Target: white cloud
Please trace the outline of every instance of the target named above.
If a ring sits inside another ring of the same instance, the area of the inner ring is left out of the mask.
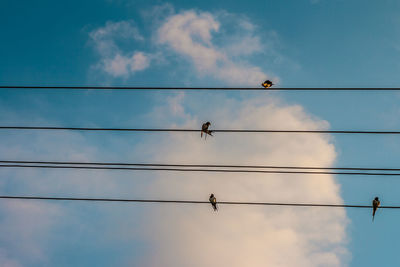
[[[146,214],[131,213],[117,214],[111,209],[102,208],[104,219],[112,218],[110,225],[99,224],[106,243],[116,237],[123,239],[137,238],[137,233],[141,232],[152,256],[144,259],[142,266],[203,266],[207,265],[224,266],[342,266],[346,264],[347,254],[345,233],[347,222],[345,211],[341,209],[308,208],[246,207],[221,206],[219,213],[213,213],[210,206],[167,206],[146,206]],[[336,156],[335,149],[329,137],[321,135],[257,135],[217,134],[206,141],[200,139],[199,134],[150,135],[134,152],[123,137],[109,138],[124,145],[117,151],[100,151],[86,144],[92,139],[81,134],[71,135],[31,135],[37,138],[8,137],[16,143],[4,142],[0,150],[9,155],[29,158],[37,154],[52,159],[69,160],[102,160],[100,156],[112,158],[115,154],[127,161],[132,158],[147,159],[152,162],[303,165],[331,166]],[[269,175],[186,173],[182,175],[175,173],[149,174],[146,180],[150,185],[130,179],[122,180],[123,176],[132,178],[130,173],[118,173],[118,183],[112,180],[114,173],[87,172],[82,180],[82,172],[58,172],[56,183],[49,170],[41,177],[42,172],[31,171],[29,178],[39,177],[42,183],[32,182],[24,184],[25,189],[45,195],[66,192],[90,197],[98,193],[102,195],[151,198],[155,197],[170,199],[198,199],[207,200],[210,193],[214,192],[219,200],[342,203],[339,186],[332,176]],[[254,34],[255,26],[246,20],[239,20],[238,25],[249,32],[242,42],[220,43],[214,38],[214,34],[222,31],[223,25],[216,16],[206,12],[187,11],[170,16],[158,29],[159,42],[166,45],[177,54],[186,57],[194,65],[198,75],[213,77],[230,84],[251,85],[257,84],[267,76],[261,69],[248,63],[244,57],[264,50],[259,38]],[[167,107],[156,107],[148,121],[163,120],[184,127],[199,127],[204,117],[208,118],[215,128],[246,128],[327,129],[328,123],[313,117],[305,112],[300,105],[287,105],[269,95],[257,98],[233,99],[217,94],[206,98],[203,94],[190,97],[178,93],[178,97],[166,97]],[[126,52],[119,44],[119,38],[140,41],[144,39],[132,24],[124,22],[110,23],[92,32],[91,37],[101,58],[99,66],[113,77],[125,77],[150,66],[149,53],[132,50]],[[50,209],[49,214],[29,204],[23,207],[0,207],[6,219],[0,222],[1,234],[0,241],[5,240],[16,233],[16,239],[6,247],[7,253],[19,243],[28,244],[16,253],[21,256],[27,251],[35,258],[42,255],[52,244],[35,243],[39,234],[43,239],[54,227],[54,219],[60,211]],[[29,218],[36,222],[33,228],[25,230],[23,220],[27,208]],[[126,221],[135,222],[139,216],[146,223],[130,225]],[[190,113],[185,110],[186,103],[195,104]],[[32,243],[37,245],[37,250],[30,251]],[[128,149],[133,157],[125,157]],[[132,259],[137,266],[138,258]]]
[[[144,39],[142,35],[140,35],[139,30],[134,25],[132,21],[121,21],[119,22],[107,22],[105,26],[92,31],[89,36],[93,42],[96,49],[100,56],[100,62],[96,66],[97,68],[102,70],[114,77],[127,77],[139,71],[147,69],[150,65],[151,57],[143,52],[142,51],[124,52],[119,43],[122,40],[139,41],[143,41]]]
[[[140,52],[137,52],[132,56],[130,66],[131,71],[137,71],[146,69],[149,65],[149,59],[144,53]]]
[[[175,13],[174,8],[168,4],[155,7],[151,11],[143,13],[144,19],[151,23],[155,38],[147,40],[140,34],[138,29],[132,21],[107,22],[105,26],[94,30],[90,33],[90,37],[100,57],[99,63],[95,65],[95,70],[101,70],[116,78],[120,77],[128,78],[135,73],[149,68],[151,62],[157,64],[177,55],[181,56],[194,65],[198,78],[211,77],[230,85],[249,86],[254,87],[267,78],[278,84],[279,79],[272,74],[268,74],[258,66],[250,63],[256,55],[263,57],[262,66],[281,64],[283,60],[288,65],[292,65],[286,58],[279,54],[274,47],[278,35],[272,31],[263,33],[268,36],[268,40],[261,40],[259,28],[245,17],[222,11],[213,13],[191,10]],[[150,45],[139,50],[134,43],[142,43],[148,41],[155,42],[158,46]],[[178,64],[183,66],[186,62],[178,59]],[[126,45],[127,39],[133,42]]]
[[[104,59],[104,70],[111,75],[115,77],[126,76],[132,73],[143,70],[149,67],[150,63],[150,58],[142,52],[134,52],[133,56],[129,57],[118,54],[116,54],[114,58],[110,59]]]
[[[60,213],[59,209],[54,205],[46,203],[19,201],[3,201],[0,205],[0,209],[3,215],[0,221],[1,234],[0,241],[5,245],[1,250],[0,257],[10,254],[19,261],[8,259],[6,261],[9,266],[20,266],[20,261],[26,263],[41,262],[43,263],[47,261],[47,256],[44,249],[47,245],[49,235],[49,231],[55,224]]]
[[[262,46],[259,38],[254,35],[254,26],[248,20],[240,19],[238,24],[233,26],[243,29],[240,33],[230,36],[226,39],[224,44],[220,46],[216,45],[212,37],[222,27],[216,16],[206,12],[198,12],[191,10],[170,16],[166,20],[158,29],[158,43],[166,45],[174,51],[190,60],[194,65],[199,74],[212,76],[229,84],[252,85],[258,84],[263,80],[268,77],[259,67],[253,66],[243,60],[234,60],[235,57],[251,54],[262,51]]]
[[[116,51],[120,51],[116,41],[123,39],[128,40],[132,40],[143,41],[144,39],[137,28],[132,21],[126,21],[114,22],[108,21],[104,27],[101,27],[92,31],[89,35],[92,41],[94,41],[96,50],[103,56],[108,56],[113,55]]]
[[[77,235],[81,229],[93,229],[97,226],[91,225],[86,218],[82,218],[80,203],[53,202],[17,200],[1,200],[0,205],[0,266],[51,266],[49,262],[52,258],[54,249],[70,245],[64,241],[70,238],[70,234]],[[61,170],[17,169],[2,169],[0,173],[0,189],[4,194],[14,195],[69,196],[92,196],[104,194],[116,195],[122,192],[125,186],[121,186],[113,178],[113,174],[104,172],[88,172]],[[99,155],[108,156],[112,153],[101,153],[96,147],[89,144],[91,140],[78,133],[43,133],[27,133],[1,134],[2,139],[7,140],[0,145],[0,154],[5,155],[10,159],[24,160],[29,159],[46,160],[51,159],[63,161],[94,161]],[[110,216],[110,211],[105,207],[92,206],[87,212],[94,210],[105,212],[104,221]],[[129,173],[122,173],[117,177],[123,177]],[[18,117],[13,116],[15,120],[19,121]],[[108,230],[113,232],[112,227]],[[107,230],[103,229],[105,234]]]
[[[50,238],[57,230],[59,239],[67,236],[65,229],[95,229],[102,232],[102,243],[109,244],[123,240],[127,243],[133,243],[142,238],[153,257],[146,258],[139,264],[139,258],[130,258],[137,266],[202,266],[212,264],[222,266],[340,266],[346,265],[345,232],[347,221],[344,210],[309,208],[238,207],[222,206],[217,214],[213,213],[210,206],[155,206],[149,205],[141,206],[143,213],[122,211],[124,206],[90,206],[82,212],[94,210],[95,218],[102,222],[91,224],[80,216],[78,203],[64,205],[58,204],[10,201],[0,203],[0,209],[3,216],[0,222],[0,244],[8,261],[16,258],[27,266],[37,263],[45,264],[53,246],[62,246]],[[110,161],[116,154],[128,163],[134,157],[144,161],[188,163],[266,164],[311,165],[330,166],[335,158],[335,150],[330,138],[322,135],[255,135],[217,134],[206,141],[200,139],[199,134],[150,135],[139,147],[134,149],[126,142],[131,136],[110,138],[103,135],[99,148],[88,145],[93,136],[73,133],[25,133],[8,136],[0,147],[0,152],[12,158],[27,159],[40,155],[42,160]],[[132,179],[133,174],[120,172],[17,170],[2,170],[2,180],[12,187],[11,183],[21,184],[23,192],[40,195],[84,196],[88,197],[105,196],[134,198],[199,199],[206,200],[212,191],[220,200],[342,203],[339,188],[333,177],[325,176],[251,175],[218,174],[138,173],[139,179]],[[166,119],[173,124],[180,120],[179,127],[198,127],[201,123],[199,116],[209,117],[215,128],[253,128],[328,129],[328,123],[312,117],[297,105],[287,105],[269,95],[255,99],[230,99],[221,94],[210,97],[198,95],[188,97],[181,93],[174,97],[164,98],[167,107],[157,107],[164,117],[154,117],[162,121]],[[100,150],[109,141],[124,143],[124,149]],[[125,157],[127,151],[133,152],[133,157]],[[191,113],[186,112],[187,105],[194,109]],[[142,225],[137,222],[139,217],[144,221]]]
[[[128,71],[129,59],[119,54],[118,54],[112,59],[106,59],[104,63],[104,67],[106,72],[114,76],[124,76],[128,74]]]
[[[152,251],[157,251],[157,255],[144,259],[143,266],[210,266],[343,266],[347,264],[348,257],[346,233],[347,218],[344,209],[257,207],[242,207],[222,206],[216,215],[209,206],[164,206],[153,210],[151,223],[146,219],[144,236],[151,241]],[[296,165],[331,166],[336,156],[334,145],[329,137],[321,135],[241,135],[216,133],[214,138],[210,138],[205,142],[197,134],[192,136],[172,135],[160,138],[151,138],[141,147],[153,161],[162,162],[197,163]],[[164,173],[151,185],[149,194],[168,199],[208,199],[209,193],[215,193],[219,200],[288,202],[342,203],[338,184],[331,176],[271,175],[185,173],[184,178],[180,175]],[[249,65],[242,57],[264,50],[258,37],[252,34],[246,35],[242,42],[219,43],[212,38],[222,27],[216,16],[206,12],[198,12],[191,10],[170,16],[158,29],[158,41],[192,62],[198,75],[211,76],[231,84],[256,84],[266,76],[259,68]],[[249,98],[238,100],[228,98],[224,95],[190,97],[180,94],[173,98],[168,98],[166,106],[156,108],[152,116],[161,122],[170,121],[173,127],[178,119],[178,127],[199,127],[203,121],[197,117],[208,118],[216,128],[327,129],[329,124],[308,114],[298,105],[287,105],[269,95],[255,99]],[[241,27],[251,33],[256,27],[246,20],[241,20]],[[186,112],[184,103],[191,107],[191,112]],[[202,106],[201,101],[208,103]]]
[[[145,231],[145,237],[151,241],[151,250],[158,252],[146,260],[143,266],[205,266],[209,265],[222,266],[343,266],[347,264],[346,233],[347,218],[344,209],[304,208],[276,207],[221,206],[219,213],[214,213],[209,205],[199,206],[165,206],[154,208],[152,220],[146,219],[146,224],[142,226]],[[203,141],[197,133],[192,135],[172,135],[148,139],[143,145],[154,161],[158,162],[286,165],[331,166],[336,158],[335,148],[329,137],[321,135],[290,135],[258,134],[248,135],[215,133],[214,137]],[[149,194],[164,199],[184,199],[207,200],[210,193],[214,193],[219,200],[238,201],[296,202],[327,203],[342,203],[338,185],[332,176],[306,176],[300,175],[188,173],[181,175],[174,173],[161,173],[157,181],[152,184]],[[327,122],[314,118],[307,114],[299,105],[287,105],[269,95],[255,99],[237,100],[226,98],[222,106],[220,99],[210,101],[209,105],[215,107],[210,111],[205,111],[215,128],[292,129],[325,129],[329,126]],[[170,113],[164,113],[171,121],[176,117],[187,119],[181,127],[198,127],[203,122],[194,117],[190,117],[177,102],[171,100]],[[178,94],[176,100],[190,103],[193,99]],[[180,107],[177,115],[176,105]]]

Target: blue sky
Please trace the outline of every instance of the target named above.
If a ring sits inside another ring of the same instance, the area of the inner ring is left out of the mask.
[[[0,60],[0,85],[96,85],[199,86],[257,86],[265,76],[274,80],[282,87],[395,87],[400,83],[399,1],[300,0],[296,1],[169,1],[109,1],[39,1],[1,1],[0,6]],[[400,94],[393,92],[236,92],[231,93],[189,92],[67,92],[2,90],[0,94],[0,125],[38,125],[120,127],[172,127],[195,126],[210,119],[217,128],[252,128],[251,121],[261,128],[293,128],[297,127],[372,130],[394,130],[399,128]],[[216,219],[208,215],[208,209],[104,204],[3,202],[0,208],[0,222],[3,233],[0,238],[0,262],[14,266],[133,266],[157,266],[157,262],[163,262],[168,266],[180,266],[213,263],[212,259],[190,250],[186,236],[206,230],[188,218],[219,220],[225,223],[235,217],[233,209]],[[267,162],[300,165],[305,162],[311,165],[396,167],[400,149],[397,136],[317,136],[315,140],[287,135],[281,137],[257,136],[251,141],[220,135],[203,145],[195,136],[152,134],[36,133],[3,131],[0,153],[4,159],[136,161],[186,161],[225,163]],[[169,189],[160,174],[151,173],[27,170],[0,170],[0,189],[2,193],[106,197],[138,197],[199,198],[218,188],[222,198],[237,200],[237,193],[243,193],[242,198],[274,201],[268,193],[251,193],[255,177],[221,177],[225,183],[210,181],[204,185],[199,176],[176,175]],[[380,211],[373,225],[367,210],[325,211],[321,210],[305,219],[299,211],[293,211],[295,222],[315,224],[321,239],[312,239],[312,230],[305,230],[305,238],[296,226],[276,221],[295,233],[304,246],[283,243],[278,246],[306,266],[328,266],[313,254],[298,247],[312,248],[313,241],[328,254],[337,256],[339,260],[326,259],[333,266],[393,266],[400,262],[397,251],[397,222],[400,216],[396,211]],[[396,177],[318,177],[328,183],[313,181],[300,185],[305,195],[299,199],[293,183],[295,179],[284,178],[284,186],[274,182],[278,175],[259,185],[282,190],[282,201],[336,202],[367,204],[378,194],[386,205],[399,204]],[[324,234],[324,225],[317,218],[319,212],[332,223],[333,228],[343,225],[345,234],[339,241],[332,241],[335,231]],[[260,209],[246,214],[252,229],[273,222],[251,219],[269,214],[272,210]],[[280,264],[290,267],[290,262],[280,262],[280,255],[263,258],[254,251],[256,260],[251,266]],[[235,241],[250,240],[248,247],[232,247],[228,252],[259,247],[259,241],[250,233],[232,237]],[[290,141],[296,148],[297,159],[285,159],[275,147],[282,146],[283,154],[291,152]],[[168,223],[180,225],[185,230],[175,232],[176,239],[168,235]],[[269,149],[253,153],[263,158],[255,158],[250,150],[258,145]],[[217,261],[222,265],[229,263],[221,251]],[[184,247],[173,250],[167,245],[175,241]],[[285,222],[286,211],[273,210]],[[243,233],[241,225],[231,224],[236,233]],[[265,239],[265,245],[285,239]],[[213,241],[223,245],[228,242],[221,237]],[[216,156],[205,157],[205,147]],[[267,233],[269,237],[281,232],[278,225],[275,232]],[[330,197],[315,192],[318,187]],[[203,249],[203,241],[193,242]],[[236,185],[250,189],[243,192]],[[171,259],[170,253],[181,260]],[[194,156],[184,158],[185,152]]]

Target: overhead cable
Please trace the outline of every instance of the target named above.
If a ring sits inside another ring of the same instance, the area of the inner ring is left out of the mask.
[[[400,171],[400,168],[379,168],[373,167],[369,168],[365,167],[328,167],[306,166],[290,166],[268,165],[246,165],[230,164],[232,165],[224,164],[187,164],[165,163],[137,163],[115,162],[88,162],[66,161],[52,161],[12,160],[0,160],[0,163],[25,164],[44,164],[67,165],[98,165],[113,166],[117,165],[120,166],[135,166],[158,167],[185,167],[214,168],[244,168],[267,169],[305,169],[328,170],[357,170],[380,171]]]
[[[287,88],[273,87],[266,88],[258,87],[186,87],[172,86],[168,87],[158,86],[43,86],[27,85],[23,86],[13,85],[1,85],[0,89],[12,89],[19,90],[17,89],[34,90],[57,90],[55,91],[64,90],[117,90],[140,91],[153,90],[162,91],[179,90],[202,91],[271,91],[399,91],[400,88],[392,87],[378,87],[370,88],[348,87],[349,88],[341,87],[291,87]]]
[[[105,131],[128,132],[201,132],[201,129],[190,129],[168,128],[112,128],[90,127],[64,127],[42,126],[0,126],[0,130],[34,130],[77,131]],[[396,134],[394,135],[400,134],[400,131],[391,131],[369,130],[284,130],[262,129],[217,129],[212,131],[212,133],[284,133],[315,134]]]
[[[323,175],[355,175],[378,176],[400,176],[400,173],[386,172],[344,172],[322,171],[296,171],[274,170],[262,170],[230,169],[220,169],[198,168],[194,169],[190,168],[167,168],[135,167],[121,167],[99,166],[88,166],[86,165],[82,166],[54,165],[41,165],[19,164],[0,164],[0,168],[34,168],[57,169],[77,169],[100,170],[104,170],[147,171],[162,171],[185,172],[208,172],[231,173],[253,173],[276,174],[300,174]]]
[[[10,199],[33,200],[42,200],[65,201],[82,201],[105,202],[125,202],[148,203],[159,203],[182,204],[210,204],[209,201],[187,200],[172,200],[150,199],[134,199],[112,198],[87,198],[65,197],[54,197],[32,196],[22,196],[0,195],[0,199]],[[305,207],[316,207],[339,208],[366,208],[370,209],[373,206],[369,205],[330,204],[310,203],[292,203],[270,202],[254,202],[232,201],[218,201],[218,204],[227,205],[247,205],[270,206],[282,206]],[[400,209],[400,206],[380,206],[379,209]]]

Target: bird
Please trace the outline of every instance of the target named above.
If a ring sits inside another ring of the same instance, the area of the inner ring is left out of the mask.
[[[275,85],[269,80],[267,80],[261,84],[264,88],[268,88],[272,86],[273,85]]]
[[[375,197],[373,201],[372,200],[373,212],[372,216],[372,221],[374,221],[374,217],[377,210],[380,205],[380,201],[378,197]]]
[[[208,129],[211,124],[210,122],[205,122],[207,123],[203,123],[201,131],[201,138],[202,138],[204,132],[205,134],[205,140],[208,133],[209,135],[212,136],[213,136],[212,133],[212,131]]]
[[[217,201],[215,196],[213,195],[215,194],[211,194],[209,198],[209,202],[210,202],[212,206],[214,211],[217,211],[218,210],[217,205]]]

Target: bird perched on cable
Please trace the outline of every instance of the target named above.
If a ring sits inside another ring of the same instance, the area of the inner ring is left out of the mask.
[[[380,205],[380,201],[378,197],[374,197],[376,198],[372,201],[373,210],[372,219],[372,221],[374,221],[374,217],[377,210]]]
[[[217,205],[217,201],[215,196],[213,195],[215,194],[211,194],[209,198],[209,202],[210,202],[212,206],[214,211],[217,211],[218,210]]]
[[[261,84],[264,88],[268,88],[272,86],[273,85],[275,85],[269,80],[267,80]]]
[[[201,134],[201,139],[203,135],[204,132],[205,136],[205,140],[207,135],[207,134],[211,136],[213,136],[212,133],[211,129],[210,131],[209,128],[211,124],[210,122],[207,122],[202,125]]]

